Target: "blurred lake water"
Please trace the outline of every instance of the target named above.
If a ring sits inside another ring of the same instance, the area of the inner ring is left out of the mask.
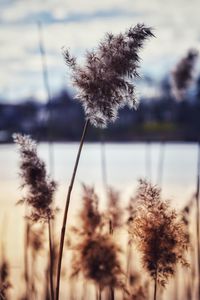
[[[161,144],[159,143],[134,143],[118,144],[112,143],[110,144],[104,144],[107,184],[114,187],[124,193],[129,194],[133,193],[137,183],[137,179],[145,177],[150,180],[155,184],[161,184],[163,191],[163,195],[171,199],[175,205],[182,206],[190,195],[195,189],[196,184],[198,144],[172,143]],[[6,210],[6,206],[13,205],[21,193],[19,189],[20,184],[20,180],[18,176],[19,156],[15,145],[0,145],[0,167],[1,209]],[[73,194],[77,195],[80,190],[81,183],[85,183],[90,185],[94,185],[98,192],[102,193],[103,182],[102,173],[102,144],[97,143],[93,144],[86,143],[83,148],[79,165]],[[52,145],[53,157],[53,176],[58,183],[58,190],[66,190],[71,176],[78,147],[78,143],[57,143]],[[46,162],[49,173],[49,148],[48,144],[42,143],[38,147],[39,156]],[[62,206],[65,199],[56,199],[58,206]]]

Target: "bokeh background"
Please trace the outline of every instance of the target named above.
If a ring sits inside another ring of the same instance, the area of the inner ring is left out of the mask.
[[[10,263],[12,282],[18,282],[23,270],[23,262],[22,249],[24,241],[24,208],[14,205],[22,196],[19,175],[19,158],[16,148],[12,143],[12,133],[18,132],[30,135],[39,142],[39,154],[46,163],[48,172],[59,183],[55,203],[61,209],[57,226],[59,227],[65,201],[67,186],[69,182],[84,121],[84,114],[80,104],[73,99],[76,92],[71,84],[69,71],[62,56],[62,47],[68,47],[73,55],[77,56],[79,63],[84,62],[84,55],[87,49],[94,49],[107,32],[119,33],[138,23],[142,23],[153,28],[155,37],[146,42],[145,47],[141,51],[141,62],[140,77],[135,81],[136,93],[140,103],[137,111],[124,108],[120,113],[117,122],[104,130],[89,128],[78,171],[71,202],[69,224],[81,206],[81,183],[93,185],[100,197],[102,206],[106,206],[105,185],[112,186],[121,192],[122,206],[126,205],[128,201],[134,194],[138,178],[145,177],[162,188],[162,195],[171,201],[174,207],[181,210],[194,198],[197,184],[198,160],[200,133],[200,59],[198,58],[193,71],[193,79],[183,98],[178,100],[174,97],[171,81],[171,72],[182,58],[186,56],[190,49],[200,50],[200,0],[95,0],[0,0],[0,211],[1,241]],[[18,299],[23,287],[22,281],[10,291],[12,299]],[[168,290],[163,299],[169,299]],[[41,271],[40,280],[44,275]]]
[[[155,0],[149,1],[141,0],[84,1],[21,1],[0,1],[0,43],[1,47],[0,68],[0,138],[2,142],[11,141],[11,132],[18,131],[34,134],[39,139],[44,140],[48,138],[48,111],[52,106],[52,117],[54,125],[51,129],[51,135],[54,140],[79,140],[81,125],[84,119],[80,106],[71,100],[75,92],[71,84],[69,71],[62,58],[62,47],[68,47],[81,63],[87,49],[94,49],[107,32],[119,33],[139,22],[153,27],[156,38],[149,41],[141,52],[141,79],[136,81],[137,93],[138,97],[141,101],[141,106],[137,113],[124,109],[124,117],[119,119],[114,127],[110,127],[107,133],[108,140],[182,140],[197,140],[199,136],[199,107],[195,101],[199,99],[200,82],[200,65],[198,60],[194,70],[194,82],[190,85],[185,103],[177,103],[172,96],[170,84],[170,74],[179,60],[186,55],[190,49],[200,49],[200,39],[199,0],[170,0],[166,2]],[[91,140],[98,140],[100,136],[95,132],[91,131],[87,137]],[[52,103],[48,105],[50,99]]]

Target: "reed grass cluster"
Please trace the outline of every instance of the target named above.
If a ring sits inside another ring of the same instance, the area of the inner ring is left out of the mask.
[[[185,258],[185,252],[188,248],[188,239],[185,228],[184,223],[180,221],[175,210],[171,209],[169,203],[161,199],[161,193],[160,189],[144,180],[140,180],[139,186],[136,197],[138,202],[138,208],[137,215],[131,223],[129,231],[132,238],[136,241],[139,251],[141,252],[143,265],[155,283],[155,290],[154,299],[156,299],[156,295],[157,283],[162,286],[165,287],[168,282],[169,278],[174,276],[177,263],[180,263],[184,266],[189,266]]]
[[[140,23],[124,32],[115,35],[108,33],[95,49],[86,53],[85,60],[85,65],[81,66],[77,63],[77,59],[70,54],[68,49],[63,50],[65,61],[72,71],[72,81],[78,92],[77,97],[84,107],[86,119],[67,195],[59,243],[52,233],[51,221],[55,218],[55,210],[53,202],[57,184],[47,174],[45,163],[39,157],[37,151],[37,144],[30,137],[19,134],[14,134],[14,141],[19,146],[20,160],[20,177],[26,193],[19,203],[25,203],[28,209],[25,232],[24,269],[24,277],[27,289],[20,299],[32,300],[41,298],[40,291],[37,290],[35,278],[37,278],[36,263],[39,254],[45,250],[46,244],[44,230],[47,222],[49,247],[48,256],[44,272],[46,279],[43,299],[48,300],[61,299],[60,292],[60,282],[62,275],[62,260],[65,247],[71,252],[71,261],[67,264],[67,269],[71,275],[65,288],[65,299],[77,299],[70,290],[73,286],[75,280],[82,282],[86,285],[90,283],[96,290],[96,300],[141,300],[158,299],[158,286],[166,287],[170,278],[175,277],[178,262],[183,266],[188,266],[185,254],[192,242],[189,229],[189,207],[185,207],[181,215],[171,208],[170,203],[161,199],[161,190],[146,180],[140,180],[137,192],[131,197],[128,207],[123,208],[120,194],[114,189],[108,188],[106,183],[107,208],[102,212],[99,208],[100,199],[93,187],[83,185],[82,194],[82,205],[76,223],[70,230],[71,242],[65,245],[65,233],[70,201],[82,149],[88,128],[89,122],[96,127],[106,127],[110,122],[114,122],[118,115],[118,110],[126,105],[136,108],[138,104],[136,97],[134,80],[138,75],[140,58],[139,51],[147,39],[153,36],[152,29]],[[190,51],[187,56],[177,66],[173,73],[173,87],[181,98],[191,82],[197,55],[196,51]],[[0,266],[0,299],[8,299],[7,292],[10,288],[9,271],[9,265],[4,261]],[[136,265],[136,257],[139,251],[142,262],[139,271]],[[154,282],[154,291],[152,296],[150,286],[151,278]],[[187,287],[188,300],[191,295],[191,283]],[[37,222],[41,220],[39,229],[34,228]],[[82,300],[88,299],[83,292]],[[122,233],[122,239],[119,238]]]

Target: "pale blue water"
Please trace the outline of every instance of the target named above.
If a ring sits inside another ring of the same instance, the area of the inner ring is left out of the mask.
[[[145,177],[152,180],[153,184],[161,184],[163,191],[163,195],[172,198],[174,203],[181,206],[195,190],[196,183],[197,163],[197,156],[198,148],[197,144],[164,144],[154,143],[150,144],[140,143],[115,144],[105,144],[106,175],[108,184],[116,188],[127,195],[133,193],[137,183],[137,179]],[[99,192],[102,193],[103,182],[102,175],[102,148],[101,144],[96,143],[94,144],[85,144],[82,153],[78,169],[75,186],[75,194],[79,191],[81,183],[94,185]],[[18,193],[15,188],[21,184],[18,177],[18,154],[15,145],[0,145],[0,176],[1,198],[1,202],[11,194]],[[66,190],[69,182],[78,148],[78,143],[58,143],[53,145],[54,168],[53,175],[59,185],[59,189]],[[39,145],[39,154],[45,161],[49,170],[49,152],[48,144],[43,143]],[[61,198],[58,202],[62,202]]]

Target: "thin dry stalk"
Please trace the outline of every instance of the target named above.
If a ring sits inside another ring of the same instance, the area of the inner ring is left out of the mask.
[[[101,152],[101,159],[102,179],[105,195],[107,199],[107,186],[108,188],[107,180],[107,176],[106,159],[106,147],[103,134],[101,134],[101,142],[100,146]]]
[[[26,287],[26,291],[25,295],[27,300],[30,295],[29,292],[30,292],[29,285],[29,261],[28,256],[29,242],[29,238],[30,226],[29,221],[27,218],[25,221],[25,232],[24,249],[24,276]]]
[[[45,283],[44,296],[44,300],[51,300],[51,298],[49,288],[49,280],[48,276],[49,277],[50,268],[49,264],[50,266],[49,259],[47,265],[45,272]]]
[[[189,251],[190,267],[185,274],[185,279],[184,283],[185,289],[186,299],[188,300],[192,300],[192,292],[194,289],[194,278],[193,273],[195,273],[195,261],[194,263],[195,258],[193,254],[194,248],[192,236],[190,230],[191,219],[190,221],[191,213],[191,211],[193,204],[196,204],[194,200],[197,200],[193,197],[192,197],[185,206],[182,210],[182,220],[185,226],[185,227],[189,245],[190,243]],[[178,277],[176,274],[175,281],[176,279],[174,291],[176,297],[173,299],[178,300],[179,298],[179,292]],[[196,273],[195,276],[196,278]]]
[[[108,208],[109,226],[109,234],[113,235],[115,229],[120,227],[122,224],[122,217],[123,213],[119,205],[120,200],[119,193],[112,188],[111,188],[107,189],[108,204]],[[114,300],[115,298],[115,292],[113,287],[111,285],[110,290],[110,300]]]
[[[50,282],[51,298],[51,300],[54,300],[54,291],[53,274],[54,259],[54,255],[52,245],[52,238],[51,225],[51,221],[52,220],[48,219],[48,231],[49,235],[48,240],[49,238],[49,250],[50,268],[49,272]]]
[[[154,300],[158,299],[157,298],[157,266],[156,268],[156,272],[154,280]]]
[[[79,149],[77,154],[76,161],[74,167],[70,184],[68,190],[67,196],[65,209],[63,219],[63,223],[61,231],[60,244],[58,259],[57,279],[56,290],[56,300],[60,299],[59,298],[60,282],[61,268],[62,262],[62,258],[64,243],[66,227],[68,212],[71,196],[71,194],[73,187],[74,182],[78,166],[82,148],[88,127],[89,123],[89,120],[86,120],[82,135],[80,142]]]
[[[46,53],[44,45],[42,27],[42,25],[39,21],[38,25],[39,45],[42,67],[43,77],[44,87],[46,92],[47,98],[47,107],[49,115],[48,116],[48,130],[49,150],[49,155],[50,173],[54,175],[54,155],[53,151],[52,134],[52,117],[51,96],[49,83],[48,72],[46,56]],[[52,222],[48,218],[49,239],[49,244],[50,264],[50,283],[51,295],[51,299],[54,300],[54,296],[53,277],[53,267],[52,244],[51,240],[52,238],[52,231],[50,234],[51,228],[51,222],[53,226],[53,219]]]
[[[198,299],[200,300],[200,218],[200,207],[199,203],[200,185],[200,142],[198,145],[198,159],[197,176],[197,182],[196,199],[196,226],[197,244],[197,262],[198,280]]]
[[[152,171],[151,173],[152,166],[151,163],[152,163],[151,159],[152,161],[151,154],[151,144],[152,143],[148,142],[146,144],[146,151],[145,155],[147,156],[145,158],[146,162],[145,160],[146,166],[146,175],[145,177],[150,181],[151,181],[152,173],[151,175]]]
[[[101,287],[99,287],[98,296],[98,300],[102,300],[102,292]]]
[[[48,118],[48,130],[49,150],[49,156],[50,170],[51,174],[54,174],[54,155],[53,151],[52,134],[52,115],[51,96],[49,83],[48,72],[47,64],[46,53],[44,45],[42,27],[42,23],[39,22],[38,25],[39,45],[40,53],[41,57],[42,69],[43,76],[44,88],[46,92],[47,98],[47,107],[49,115]]]
[[[165,154],[165,144],[163,141],[160,145],[159,161],[158,164],[158,173],[157,182],[158,186],[162,187],[163,179],[164,162]]]

